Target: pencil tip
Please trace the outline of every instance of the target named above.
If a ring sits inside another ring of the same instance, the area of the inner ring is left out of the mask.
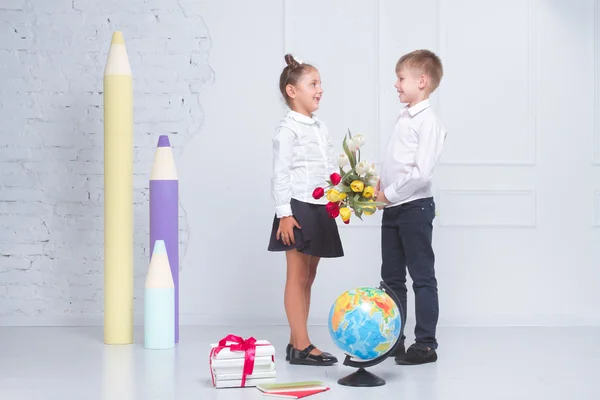
[[[125,43],[123,35],[121,31],[115,31],[113,34],[111,42],[111,44],[120,44],[124,45]]]
[[[170,143],[169,139],[167,135],[160,135],[158,142],[158,147],[170,147]]]

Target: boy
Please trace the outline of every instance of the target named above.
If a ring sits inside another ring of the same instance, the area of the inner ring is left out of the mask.
[[[396,364],[411,365],[435,362],[437,358],[436,326],[439,312],[437,286],[434,268],[434,255],[432,247],[432,225],[435,214],[435,205],[431,188],[432,173],[441,153],[446,133],[429,105],[429,96],[439,86],[443,73],[441,60],[429,50],[417,50],[401,57],[396,66],[397,81],[395,85],[401,102],[407,104],[402,109],[384,155],[380,179],[376,189],[376,201],[385,203],[382,219],[382,262],[381,273],[383,281],[394,291],[400,300],[403,311],[401,342],[394,355]],[[404,340],[404,328],[407,312],[406,268],[414,283],[416,324],[415,331],[415,343],[405,351]]]

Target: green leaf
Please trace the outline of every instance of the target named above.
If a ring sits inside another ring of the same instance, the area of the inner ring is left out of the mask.
[[[352,169],[354,169],[356,165],[356,160],[354,154],[350,151],[346,138],[344,138],[343,145],[343,149],[350,162],[350,165]]]
[[[350,170],[343,175],[342,178],[343,179],[347,178],[349,176],[355,172],[352,169]]]
[[[363,211],[360,207],[359,209],[355,210],[355,214],[358,218],[362,220],[362,217]]]
[[[346,186],[350,186],[350,185],[354,180],[358,179],[358,175],[355,174],[353,170],[351,170],[343,177],[342,181]]]
[[[374,206],[376,207],[381,205],[382,206],[386,204],[387,203],[379,202],[372,202],[362,201],[359,201],[355,202],[356,205],[362,207],[369,206],[367,207]]]

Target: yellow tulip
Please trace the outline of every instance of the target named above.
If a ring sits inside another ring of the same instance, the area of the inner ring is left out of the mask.
[[[339,197],[340,201],[343,201],[347,196],[348,195],[344,192],[340,193]]]
[[[366,198],[370,198],[373,196],[374,192],[374,188],[372,186],[368,186],[364,189],[363,194],[363,196]]]
[[[365,215],[373,215],[376,211],[376,207],[374,206],[363,206],[362,209]],[[373,200],[369,200],[369,202],[373,202]]]
[[[343,207],[339,209],[340,215],[343,221],[347,223],[349,221],[351,214],[351,210],[347,207]]]
[[[338,202],[341,200],[340,196],[340,192],[334,189],[330,189],[327,193],[327,199],[331,202]]]
[[[362,181],[358,180],[354,180],[351,184],[351,189],[355,192],[357,193],[361,193],[364,189],[364,184]]]

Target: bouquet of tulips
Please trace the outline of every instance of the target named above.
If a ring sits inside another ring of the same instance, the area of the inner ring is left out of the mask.
[[[319,199],[325,196],[329,201],[326,207],[328,213],[331,218],[341,217],[343,223],[348,224],[352,213],[362,220],[362,215],[371,215],[375,213],[378,206],[385,204],[373,201],[374,189],[379,179],[376,173],[374,164],[360,160],[360,148],[364,145],[365,140],[362,134],[358,134],[353,137],[349,130],[343,141],[343,147],[344,153],[339,156],[338,162],[340,173],[332,173],[326,187],[316,187],[313,192],[313,198]],[[350,169],[346,172],[343,168],[349,165]]]

